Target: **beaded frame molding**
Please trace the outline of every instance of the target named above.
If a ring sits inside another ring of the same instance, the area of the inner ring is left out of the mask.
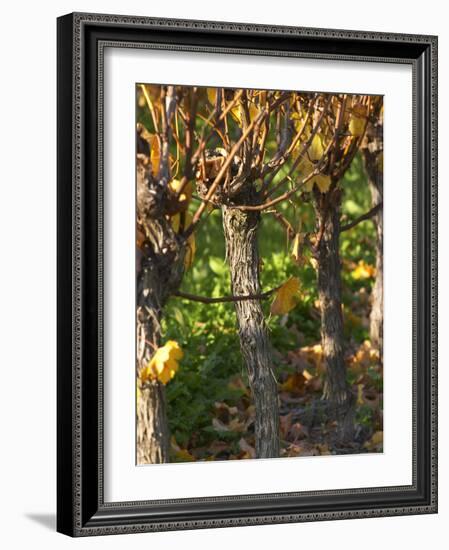
[[[432,36],[321,29],[95,14],[75,13],[58,18],[58,140],[58,445],[57,530],[70,536],[80,536],[265,524],[428,513],[437,513],[437,38]],[[411,486],[379,487],[356,489],[165,500],[132,502],[103,502],[103,268],[103,53],[106,46],[121,48],[145,48],[270,56],[283,56],[411,64],[413,73],[413,328],[413,481]]]

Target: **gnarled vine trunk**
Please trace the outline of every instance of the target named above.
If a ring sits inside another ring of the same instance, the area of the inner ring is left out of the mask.
[[[332,413],[337,422],[337,443],[344,443],[352,440],[354,429],[354,398],[347,381],[344,357],[344,334],[341,293],[341,266],[339,248],[340,226],[340,210],[341,194],[338,189],[333,189],[326,201],[317,200],[315,204],[318,232],[322,236],[316,252],[317,266],[317,283],[321,314],[321,335],[326,376],[323,397],[329,401]]]
[[[137,402],[137,462],[139,465],[148,464],[165,463],[169,461],[169,434],[167,417],[165,387],[160,381],[151,381],[142,389]]]
[[[168,461],[169,455],[169,435],[166,406],[165,386],[157,380],[149,380],[140,388],[137,398],[137,464],[164,463]],[[153,261],[149,259],[144,261],[138,278],[137,293],[137,368],[138,372],[148,364],[155,350],[160,345],[161,333],[160,323],[163,304],[165,300],[159,271]]]
[[[169,221],[153,204],[159,204],[154,199],[158,193],[162,194],[164,190],[148,174],[142,166],[138,164],[137,183],[137,205],[143,227],[146,233],[146,243],[142,250],[137,251],[137,287],[136,291],[137,309],[136,315],[137,331],[137,342],[136,367],[138,376],[141,369],[147,366],[157,348],[161,342],[161,320],[164,306],[169,296],[179,289],[184,271],[185,246],[178,239]],[[136,418],[137,464],[162,463],[169,461],[169,433],[165,386],[159,381],[155,379],[143,382],[140,386],[137,399]]]
[[[260,300],[235,301],[235,306],[238,322],[241,351],[247,371],[255,407],[255,424],[256,458],[279,457],[279,413],[277,385],[272,369],[272,352]],[[232,292],[234,296],[260,294],[259,259],[257,236],[260,219],[259,212],[243,211],[235,208],[223,206],[223,222],[227,256],[231,274]]]

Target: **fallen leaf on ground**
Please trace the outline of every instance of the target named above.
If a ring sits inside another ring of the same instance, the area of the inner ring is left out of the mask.
[[[289,392],[296,395],[303,395],[304,393],[306,379],[302,373],[294,373],[287,378],[285,382],[280,385],[281,390]]]
[[[382,450],[383,444],[383,431],[376,431],[372,436],[366,443],[365,441],[364,447],[369,450],[375,450],[377,451]]]
[[[247,458],[256,458],[256,453],[255,448],[250,445],[243,437],[239,441],[239,446],[242,451],[247,455],[248,455]]]
[[[212,424],[213,428],[217,431],[230,431],[230,430],[229,426],[225,424],[220,420],[217,418],[213,418],[212,420]]]

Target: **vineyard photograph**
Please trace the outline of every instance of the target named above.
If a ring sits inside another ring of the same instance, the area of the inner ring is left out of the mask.
[[[332,92],[239,89],[142,83],[136,85],[136,465],[186,462],[305,457],[383,452],[383,97]]]

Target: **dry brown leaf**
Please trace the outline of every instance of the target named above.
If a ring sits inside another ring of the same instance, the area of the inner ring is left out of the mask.
[[[256,453],[255,448],[248,443],[243,437],[239,441],[239,446],[242,451],[247,455],[248,455],[247,458],[256,458]]]
[[[280,385],[281,390],[291,393],[295,395],[303,395],[305,390],[305,385],[306,379],[302,373],[294,373],[288,377],[286,381]]]

